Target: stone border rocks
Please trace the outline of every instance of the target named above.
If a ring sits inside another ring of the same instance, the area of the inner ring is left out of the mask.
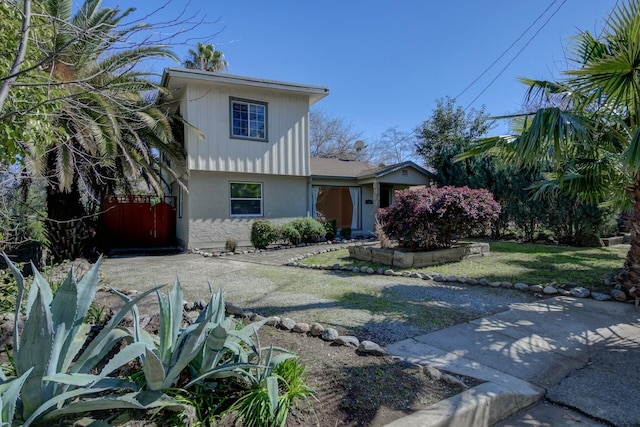
[[[356,274],[370,274],[414,278],[439,282],[459,283],[474,286],[487,286],[495,288],[512,289],[550,296],[558,295],[579,298],[590,298],[601,301],[635,302],[628,298],[617,281],[617,275],[613,274],[606,275],[603,279],[605,285],[615,287],[609,294],[593,292],[572,282],[566,283],[536,284],[501,282],[492,282],[484,278],[479,280],[471,278],[458,277],[453,275],[447,276],[436,273],[427,274],[418,272],[399,272],[389,268],[375,268],[368,266],[357,267],[343,266],[339,264],[327,265],[306,265],[299,262],[303,259],[317,254],[342,249],[340,248],[330,248],[330,249],[308,254],[290,259],[285,265],[301,268],[321,270],[330,270],[348,272]],[[359,247],[363,245],[358,245],[350,247]]]
[[[482,243],[474,242],[472,243],[461,243],[453,247],[430,251],[419,251],[413,252],[394,249],[379,248],[361,245],[348,247],[349,256],[359,260],[401,268],[415,268],[424,267],[459,261],[464,259],[490,255],[490,247],[488,243]]]
[[[383,356],[387,354],[386,350],[381,346],[374,342],[366,340],[360,341],[357,337],[348,335],[341,335],[335,328],[326,328],[318,323],[309,324],[304,322],[298,322],[292,319],[286,317],[282,318],[277,316],[266,318],[254,312],[247,311],[226,301],[225,306],[225,310],[227,314],[237,317],[247,319],[252,322],[258,322],[265,321],[265,324],[271,326],[294,333],[305,334],[314,337],[320,338],[333,344],[342,346],[353,347],[357,355],[362,355]],[[185,303],[185,309],[193,307],[200,307],[203,302],[196,302],[192,305]]]
[[[329,246],[330,248],[317,250],[307,254],[302,258],[322,253],[339,250],[350,246],[361,245],[365,242],[378,242],[372,238],[358,238],[349,240],[341,239],[315,243],[302,243],[298,245],[279,245],[273,246],[263,249],[257,249],[252,247],[238,248],[234,251],[228,251],[224,249],[218,249],[210,250],[197,248],[191,249],[187,252],[201,255],[205,257],[228,257],[236,255],[240,255],[262,253],[267,253],[286,249],[290,249],[310,247],[320,247]]]

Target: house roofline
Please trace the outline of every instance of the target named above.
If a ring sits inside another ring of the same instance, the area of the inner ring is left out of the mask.
[[[328,95],[330,91],[328,87],[287,82],[235,75],[218,73],[192,69],[170,67],[164,69],[161,81],[162,87],[167,87],[171,77],[234,85],[250,86],[268,89],[287,91],[309,95],[311,105]]]
[[[397,171],[406,167],[411,167],[415,169],[419,172],[431,178],[435,178],[437,176],[435,174],[420,166],[411,161],[406,161],[404,162],[395,164],[383,169],[367,174],[358,176],[359,179],[370,178],[377,178]]]

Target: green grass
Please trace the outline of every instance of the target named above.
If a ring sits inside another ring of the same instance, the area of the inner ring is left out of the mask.
[[[410,270],[425,273],[437,273],[475,279],[485,278],[491,281],[500,281],[521,282],[532,284],[563,283],[573,282],[593,290],[602,290],[602,276],[622,268],[627,251],[625,248],[580,248],[574,247],[502,242],[490,242],[491,255],[487,257],[472,258],[460,262]],[[306,265],[318,264],[322,265],[361,266],[368,265],[374,268],[387,267],[382,265],[373,265],[349,258],[347,249],[321,254],[304,259],[302,263]]]

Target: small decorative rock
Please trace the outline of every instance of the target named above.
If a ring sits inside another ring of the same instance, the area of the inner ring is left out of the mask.
[[[462,284],[465,284],[469,281],[466,278],[462,277],[460,278],[458,278],[458,282]]]
[[[569,291],[572,296],[579,298],[585,298],[589,297],[591,293],[588,289],[581,287],[574,287]]]
[[[275,326],[279,325],[281,321],[280,317],[276,316],[272,316],[274,317],[270,317],[267,321],[266,324],[270,326]]]
[[[529,291],[536,293],[539,293],[543,291],[543,289],[542,285],[536,284],[537,285],[533,285],[529,286]]]
[[[472,285],[474,286],[479,284],[479,281],[475,279],[469,278],[467,278],[466,281],[467,284]]]
[[[611,296],[609,295],[604,294],[595,292],[592,292],[591,295],[592,298],[598,301],[607,301],[611,300]]]
[[[529,286],[529,285],[526,284],[521,282],[519,282],[513,285],[515,289],[523,291],[528,290]]]
[[[394,272],[392,269],[387,269],[384,271],[384,275],[391,276],[395,273]]]
[[[333,328],[325,328],[321,334],[321,338],[326,341],[332,341],[336,340],[339,336],[339,335],[338,331]]]
[[[334,264],[332,267],[333,270],[339,270],[340,268],[340,264]]]
[[[290,331],[295,327],[296,323],[295,321],[289,318],[282,318],[280,322],[280,325],[282,328]]]
[[[490,286],[494,288],[498,288],[501,287],[502,283],[503,282],[490,282],[489,285]]]
[[[621,301],[622,302],[626,301],[627,297],[624,291],[616,289],[615,289],[611,291],[611,297],[617,301]]]
[[[250,317],[250,321],[253,322],[260,322],[264,320],[265,320],[265,318],[259,314],[253,313],[254,314]]]
[[[557,290],[559,294],[559,295],[564,296],[571,296],[570,291],[565,289],[559,288]]]
[[[297,322],[292,329],[293,332],[300,333],[306,333],[310,331],[310,327],[309,324],[302,322]]]
[[[375,272],[375,270],[373,268],[369,267],[368,269],[367,267],[366,273],[369,274],[374,274]]]
[[[558,290],[554,287],[550,285],[548,285],[543,289],[543,293],[549,295],[553,295],[558,293]]]
[[[338,336],[334,341],[335,344],[346,346],[355,347],[359,347],[360,343],[357,337],[353,336]]]
[[[444,282],[444,278],[440,275],[435,275],[434,277],[433,275],[433,280],[437,282]]]
[[[510,289],[514,287],[514,285],[510,282],[501,282],[501,288]]]
[[[360,268],[358,267],[354,267],[352,271],[354,273],[358,273],[360,272]]]
[[[449,275],[451,276],[447,276],[443,279],[447,282],[457,282],[458,280],[458,278],[454,275]]]
[[[317,337],[321,335],[324,330],[324,327],[318,323],[313,323],[310,327],[310,334],[315,337]]]
[[[364,354],[368,354],[378,356],[382,356],[387,354],[386,350],[374,342],[365,340],[366,341],[362,341],[358,347],[358,351]]]
[[[483,278],[479,280],[479,284],[485,286],[489,285],[491,283],[485,278]]]

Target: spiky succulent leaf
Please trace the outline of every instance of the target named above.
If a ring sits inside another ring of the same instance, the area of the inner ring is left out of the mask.
[[[30,397],[23,400],[23,417],[27,417],[42,404],[44,388],[42,379],[45,374],[49,360],[53,341],[53,329],[51,315],[48,306],[44,301],[38,287],[31,311],[25,322],[21,336],[19,352],[14,353],[17,374],[22,375],[32,369],[23,386],[23,396]]]
[[[18,326],[20,317],[20,310],[24,293],[25,288],[24,283],[24,278],[20,271],[16,267],[11,261],[3,251],[2,255],[10,269],[15,279],[18,290],[16,298],[16,304],[14,312],[14,321],[13,344],[14,352],[17,352],[19,349],[19,330]]]
[[[179,347],[179,352],[174,353],[173,362],[169,369],[162,388],[172,387],[176,384],[183,369],[185,369],[199,353],[203,346],[207,337],[208,327],[208,322],[201,322],[193,332],[189,333],[184,341],[184,345]]]
[[[146,384],[146,389],[154,391],[162,389],[166,375],[164,367],[161,361],[154,351],[147,348],[145,351],[145,355],[143,363],[143,368]]]
[[[87,347],[77,361],[71,368],[70,372],[89,372],[98,363],[102,360],[120,338],[129,335],[126,331],[115,329],[129,310],[139,301],[151,293],[156,291],[162,287],[158,286],[148,290],[138,295],[133,299],[128,302],[116,313]]]
[[[271,412],[271,416],[274,418],[278,409],[278,399],[279,395],[278,390],[278,381],[277,377],[273,376],[269,376],[266,380],[268,394]]]
[[[117,396],[112,396],[83,400],[66,405],[62,408],[58,409],[46,414],[45,419],[52,419],[63,415],[79,413],[89,411],[123,409],[137,409],[141,410],[160,409],[183,410],[185,407],[174,399],[161,392],[153,391],[141,391]]]
[[[9,382],[2,384],[0,391],[2,425],[6,425],[11,426],[15,417],[16,404],[25,381],[33,369],[33,367],[19,377],[11,380]]]

